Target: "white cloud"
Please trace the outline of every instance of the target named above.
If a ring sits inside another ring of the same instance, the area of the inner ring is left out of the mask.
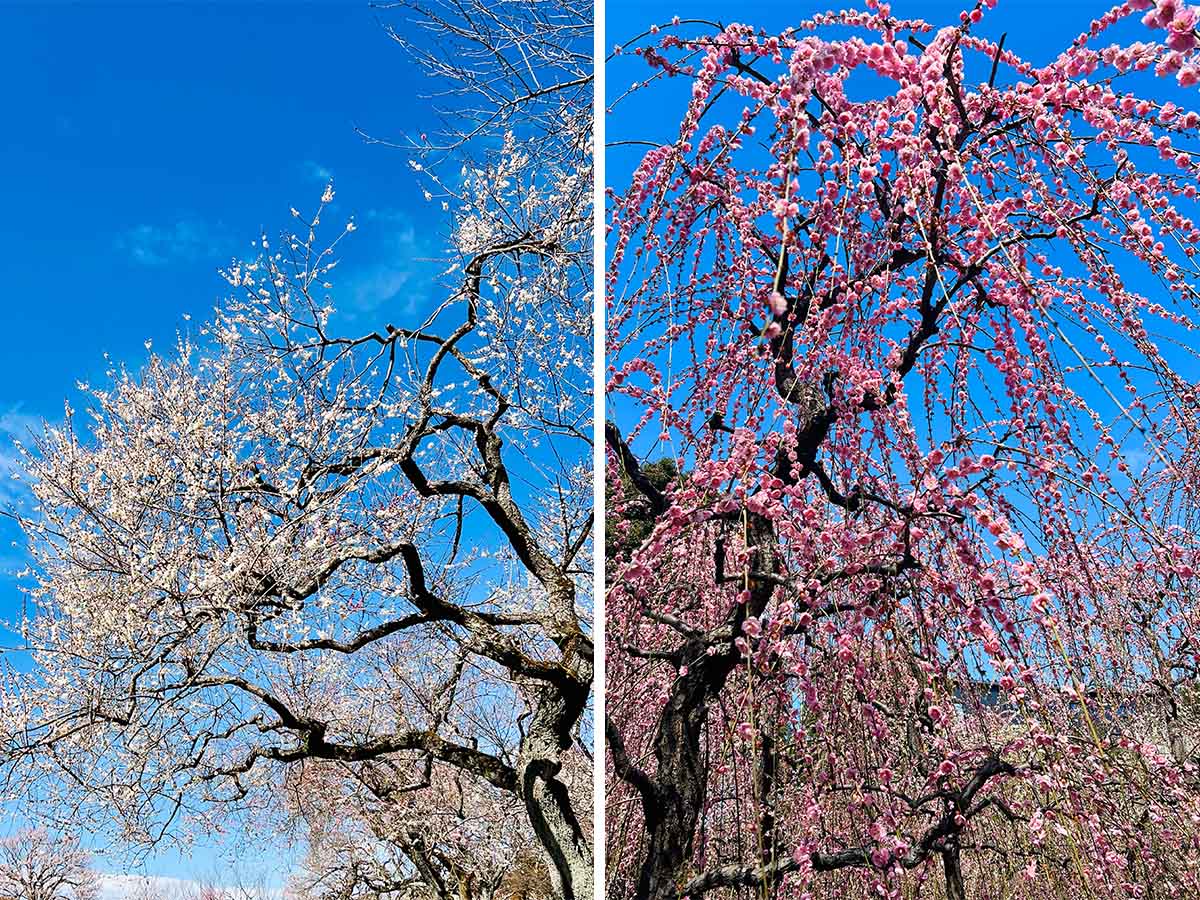
[[[138,224],[117,236],[116,243],[118,248],[128,253],[135,262],[152,267],[175,262],[188,262],[208,257],[216,261],[225,242],[218,230],[198,220],[191,218],[182,218],[169,225]]]
[[[416,311],[418,299],[424,297],[424,287],[414,284],[414,271],[406,267],[381,264],[366,268],[347,283],[340,305],[345,311],[355,313],[370,313],[386,306],[388,311],[395,310],[398,316],[410,315]],[[394,301],[404,292],[398,304]],[[405,293],[405,288],[411,285],[411,289]]]
[[[308,160],[303,163],[303,168],[306,174],[311,178],[322,183],[327,183],[333,176],[331,170],[324,166],[312,160]]]
[[[381,311],[398,319],[411,315],[424,305],[429,293],[430,279],[441,269],[431,261],[435,254],[431,242],[418,232],[410,217],[401,211],[372,209],[367,211],[360,234],[375,243],[370,256],[384,260],[373,264],[348,266],[349,276],[335,287],[334,296],[337,307],[350,318]]]
[[[101,874],[99,900],[132,900],[145,892],[144,888],[149,888],[166,898],[185,897],[198,892],[199,884],[195,882],[172,878],[113,874]]]
[[[20,476],[23,470],[22,462],[16,446],[16,441],[28,446],[32,437],[42,432],[42,419],[22,412],[19,406],[0,413],[0,508],[7,508],[28,496],[28,491]]]
[[[99,900],[140,900],[144,897],[166,900],[197,900],[201,895],[201,890],[208,882],[179,878],[105,873],[100,876]],[[255,897],[264,900],[279,900],[283,896],[281,891],[252,889],[244,892],[240,890],[234,891],[237,897]]]

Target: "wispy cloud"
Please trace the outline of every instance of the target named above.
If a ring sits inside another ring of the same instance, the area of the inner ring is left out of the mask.
[[[408,214],[394,210],[367,210],[359,235],[373,244],[368,255],[380,261],[370,264],[348,266],[349,276],[339,285],[334,295],[342,312],[352,318],[384,311],[399,319],[411,315],[424,306],[430,295],[432,280],[440,268],[435,260],[437,244],[418,231]]]
[[[217,258],[228,243],[220,229],[193,218],[182,218],[168,225],[139,224],[119,234],[116,241],[118,249],[127,253],[137,263],[150,266],[161,266],[169,263],[194,261],[205,258]]]
[[[66,138],[75,138],[80,136],[81,131],[74,118],[61,113],[55,116],[54,123],[54,128],[55,132],[59,137]]]
[[[17,446],[17,442],[27,445],[33,435],[41,433],[43,423],[40,418],[21,412],[20,407],[14,407],[0,413],[0,508],[8,509],[28,497],[29,492],[25,482],[20,478],[23,470],[22,462]]]
[[[307,160],[302,165],[303,170],[308,177],[322,183],[327,183],[333,176],[332,171],[324,165],[312,160]]]
[[[33,494],[24,475],[24,465],[16,442],[28,446],[36,436],[42,434],[43,424],[40,418],[22,412],[19,406],[0,413],[0,511],[6,513],[29,514]],[[29,557],[25,551],[26,540],[16,522],[6,516],[0,519],[0,585],[4,591],[11,591],[18,573],[29,565]]]
[[[369,268],[347,285],[348,302],[343,302],[343,308],[354,313],[371,313],[385,306],[393,306],[402,314],[413,314],[419,306],[418,300],[425,296],[423,286],[417,287],[413,269],[377,265]],[[399,296],[399,305],[395,303]]]
[[[198,885],[194,882],[173,878],[107,874],[102,874],[100,878],[99,900],[131,900],[140,896],[161,896],[166,897],[187,896],[197,891]]]

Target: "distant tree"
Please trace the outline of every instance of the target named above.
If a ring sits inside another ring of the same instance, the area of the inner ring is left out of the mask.
[[[155,880],[150,878],[139,878],[127,892],[127,900],[175,900],[171,893]]]
[[[139,879],[127,892],[128,896],[128,900],[160,900],[162,894],[153,883],[148,879]]]
[[[606,498],[613,508],[621,510],[619,516],[610,516],[606,522],[605,538],[606,542],[605,555],[606,565],[612,566],[627,558],[629,553],[641,545],[652,529],[655,522],[655,516],[645,498],[631,482],[629,469],[622,469],[618,484],[606,486]],[[652,490],[663,493],[679,479],[679,471],[675,459],[665,458],[636,467],[638,474]]]
[[[99,893],[98,874],[92,869],[90,855],[81,849],[77,840],[67,837],[56,837],[41,829],[27,829],[0,840],[0,900],[96,900]]]

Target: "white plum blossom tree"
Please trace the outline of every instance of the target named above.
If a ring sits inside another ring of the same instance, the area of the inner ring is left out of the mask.
[[[34,505],[21,519],[32,554],[28,613],[20,625],[28,654],[7,669],[0,711],[0,765],[9,794],[49,820],[117,830],[121,839],[143,847],[236,814],[289,805],[282,798],[314,766],[337,772],[336,799],[351,791],[380,823],[400,815],[406,792],[449,803],[501,802],[517,816],[518,838],[539,849],[556,895],[591,896],[590,785],[588,706],[593,674],[591,616],[591,9],[562,3],[511,2],[478,17],[483,3],[419,9],[411,48],[452,98],[446,134],[414,144],[427,195],[441,200],[451,227],[442,301],[409,322],[385,314],[376,327],[348,334],[337,317],[336,251],[353,221],[329,244],[318,239],[321,218],[333,215],[331,183],[314,214],[223,272],[233,290],[205,328],[136,370],[113,366],[104,385],[85,387],[86,409],[46,428],[23,452]],[[424,847],[446,839],[448,816],[422,820]],[[430,778],[456,779],[461,792],[437,792]]]

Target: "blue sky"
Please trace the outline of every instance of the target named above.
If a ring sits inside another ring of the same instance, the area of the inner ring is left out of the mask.
[[[248,253],[251,238],[289,225],[288,207],[313,208],[330,173],[335,176],[340,216],[356,213],[361,228],[344,253],[358,279],[349,291],[355,304],[377,306],[395,299],[411,270],[402,250],[437,252],[440,215],[427,205],[400,152],[364,143],[354,126],[386,138],[428,129],[433,123],[422,98],[424,80],[380,27],[365,0],[321,4],[145,4],[118,6],[44,4],[3,8],[0,44],[0,75],[7,87],[0,169],[4,172],[1,268],[7,299],[0,311],[0,329],[24,338],[10,343],[0,363],[0,412],[54,415],[78,378],[101,369],[103,351],[122,361],[143,357],[145,339],[169,343],[186,312],[200,319],[224,291],[215,269],[237,253]]]
[[[229,288],[216,273],[234,254],[251,254],[251,239],[290,226],[289,207],[312,211],[332,174],[337,192],[331,230],[353,214],[360,229],[344,243],[336,303],[350,316],[368,321],[376,310],[402,311],[427,301],[422,283],[435,267],[420,260],[441,254],[445,223],[439,204],[427,204],[402,152],[364,143],[354,127],[386,139],[433,130],[425,79],[384,32],[365,0],[314,4],[150,3],[119,5],[44,3],[0,7],[0,79],[6,85],[0,165],[3,176],[0,330],[10,338],[0,359],[0,474],[8,466],[8,439],[42,418],[58,419],[78,380],[101,381],[105,354],[134,366],[146,357],[145,341],[168,348],[179,330],[194,329]],[[211,877],[218,864],[210,849],[189,860],[167,853],[147,864],[151,874]],[[21,564],[11,531],[4,531],[0,567],[9,572]],[[11,616],[17,595],[10,579],[0,580],[0,616]],[[0,500],[12,500],[12,485],[5,477]],[[269,854],[286,870],[285,854],[272,848]]]

